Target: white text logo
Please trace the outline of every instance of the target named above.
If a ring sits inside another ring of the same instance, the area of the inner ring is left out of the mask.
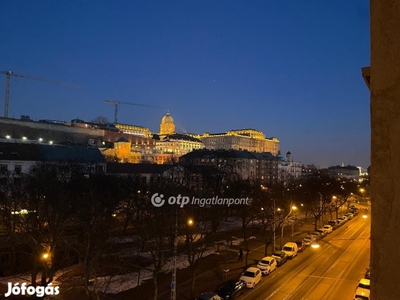
[[[15,296],[20,295],[29,295],[33,296],[34,295],[38,297],[43,297],[46,295],[58,295],[59,293],[59,288],[60,287],[56,286],[55,287],[51,286],[51,282],[48,286],[28,286],[25,282],[20,285],[19,287],[19,283],[15,283],[13,287],[13,283],[9,282],[8,283],[8,290],[6,294],[4,294],[5,297],[9,297],[11,295]]]

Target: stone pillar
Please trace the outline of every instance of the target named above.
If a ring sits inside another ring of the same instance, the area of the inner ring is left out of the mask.
[[[371,50],[370,84],[371,98],[371,201],[372,205],[371,236],[371,300],[399,299],[400,257],[400,0],[370,0]]]

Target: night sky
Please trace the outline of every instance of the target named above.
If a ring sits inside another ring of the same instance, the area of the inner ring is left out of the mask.
[[[267,137],[276,137],[280,140],[282,156],[289,150],[296,161],[323,167],[340,164],[368,167],[370,163],[370,131],[369,92],[361,76],[361,67],[368,66],[370,61],[369,28],[369,0],[356,0],[224,1],[220,0],[150,1],[44,1],[13,0],[0,2],[0,70],[30,75],[82,86],[81,89],[23,78],[12,77],[10,94],[9,117],[19,118],[27,114],[33,119],[69,120],[78,118],[89,121],[101,115],[114,122],[114,106],[103,102],[108,99],[166,107],[162,109],[125,105],[119,106],[118,122],[145,126],[158,133],[160,120],[168,108],[175,121],[177,131],[194,133],[223,132],[233,129],[251,128],[263,131]],[[0,116],[4,115],[5,75],[0,74]]]

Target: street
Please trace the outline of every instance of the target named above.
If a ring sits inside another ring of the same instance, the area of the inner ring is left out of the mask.
[[[311,299],[315,300],[328,299],[351,299],[359,280],[364,276],[365,268],[369,266],[370,244],[370,218],[365,219],[359,215],[331,233],[323,239],[319,241],[320,248],[314,249],[310,247],[293,259],[268,276],[264,276],[262,282],[256,286],[255,290],[249,290],[240,298],[244,300],[257,299],[273,300],[292,299]]]

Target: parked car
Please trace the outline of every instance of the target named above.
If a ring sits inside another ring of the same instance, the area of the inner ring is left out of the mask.
[[[240,280],[244,281],[245,282],[247,287],[250,288],[254,288],[261,280],[262,282],[262,274],[260,269],[255,267],[250,267],[244,272],[240,278]]]
[[[278,267],[279,266],[280,266],[287,262],[288,257],[287,257],[286,253],[280,250],[278,251],[273,252],[272,257],[276,259]]]
[[[321,238],[325,237],[327,234],[326,230],[322,228],[321,228],[316,231],[321,233]]]
[[[350,220],[354,217],[353,213],[349,212],[347,214],[346,212],[346,217]]]
[[[321,233],[317,231],[314,231],[309,233],[311,236],[315,236],[316,240],[318,240],[322,238],[322,234]]]
[[[311,235],[308,235],[304,237],[303,240],[303,241],[307,246],[316,241],[316,237]]]
[[[361,278],[363,279],[360,279],[359,283],[357,287],[357,288],[370,289],[370,279],[365,278]]]
[[[330,220],[329,219],[328,224],[332,226],[333,229],[335,229],[340,226],[340,222],[336,220]]]
[[[347,221],[341,217],[335,220],[339,223],[339,226],[341,226]]]
[[[327,234],[331,233],[333,231],[333,227],[330,225],[325,225],[322,227],[326,230]]]
[[[266,256],[268,257],[265,257],[258,262],[257,266],[261,271],[263,275],[267,275],[269,274],[277,268],[277,263],[276,259],[270,256]]]
[[[307,245],[301,240],[298,240],[294,242],[297,244],[298,248],[298,252],[303,252],[305,249]]]
[[[370,290],[368,289],[361,288],[357,288],[354,295],[354,300],[370,300]]]
[[[205,292],[207,293],[202,293],[198,296],[193,299],[195,300],[222,300],[222,298],[216,294],[212,292]]]
[[[284,251],[285,253],[289,259],[290,259],[294,258],[297,254],[298,250],[297,244],[293,242],[287,242],[282,249],[283,253]]]
[[[221,299],[225,300],[230,299],[230,300],[234,299],[238,296],[243,294],[246,286],[245,282],[240,280],[228,280],[216,288],[215,293],[218,294],[221,298]]]

